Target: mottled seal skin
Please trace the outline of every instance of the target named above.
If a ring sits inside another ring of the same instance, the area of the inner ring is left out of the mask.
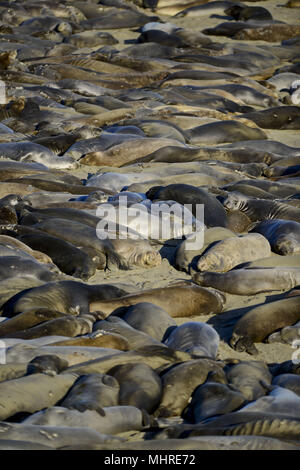
[[[272,378],[272,376],[266,364],[260,361],[242,361],[237,364],[226,366],[225,370],[227,379],[232,388],[241,392],[247,401],[251,402],[260,397],[265,395],[267,391],[263,384],[264,383],[270,385]]]
[[[60,404],[63,407],[70,409],[75,409],[82,412],[86,410],[94,410],[100,412],[102,407],[109,406],[114,406],[118,405],[119,389],[119,384],[117,380],[109,375],[99,374],[88,374],[80,377],[73,386]]]
[[[77,375],[73,373],[57,375],[54,377],[38,373],[1,383],[0,384],[0,392],[2,407],[0,414],[2,421],[19,412],[26,412],[33,413],[49,406],[53,406],[62,398],[77,379]]]
[[[254,234],[249,234],[244,236],[228,238],[219,242],[205,252],[200,258],[197,264],[198,271],[204,271],[225,272],[230,270],[234,267],[244,262],[251,261],[270,256],[271,252],[270,245],[267,239],[263,236],[258,237],[258,236],[253,237]]]
[[[239,351],[246,351],[251,354],[257,354],[258,352],[253,343],[261,342],[269,335],[273,332],[288,325],[292,325],[300,320],[300,296],[294,296],[296,297],[287,298],[268,303],[254,308],[248,312],[236,323],[230,342],[231,347]]]
[[[282,106],[278,107],[274,107],[266,110],[259,111],[255,111],[248,113],[246,113],[242,116],[252,120],[259,126],[264,129],[300,129],[300,112],[298,106]],[[299,30],[300,33],[300,27]]]
[[[174,318],[179,317],[187,317],[202,314],[218,313],[222,310],[224,299],[222,295],[217,292],[201,289],[196,286],[179,283],[179,284],[163,288],[159,288],[146,290],[136,294],[131,294],[127,295],[122,298],[111,301],[104,302],[100,301],[95,301],[90,304],[90,310],[93,311],[101,310],[107,316],[116,308],[133,305],[142,302],[150,302],[165,310],[168,314]]]
[[[89,285],[74,281],[57,281],[59,282],[47,283],[42,286],[21,292],[12,298],[2,307],[4,316],[10,317],[22,312],[29,310],[44,308],[70,314],[88,313],[91,302],[102,299],[102,300],[117,297],[122,295],[126,295],[126,291],[117,287],[110,285]]]
[[[122,319],[126,321],[131,327],[143,332],[161,342],[168,332],[178,325],[176,323],[173,319],[166,311],[150,302],[141,302],[129,307],[125,307],[117,314],[122,316]]]
[[[289,255],[297,253],[300,253],[300,223],[293,221],[284,220],[280,219],[274,219],[260,222],[252,231],[261,234],[268,239],[271,246],[272,250],[280,255]]]
[[[207,358],[189,360],[174,366],[162,375],[161,380],[162,380],[163,392],[161,402],[159,407],[155,414],[157,417],[163,417],[180,416],[188,404],[194,390],[200,385],[204,383],[211,372],[214,372],[216,378],[225,384],[226,378],[222,368],[223,364]]]
[[[239,295],[251,295],[263,292],[274,291],[286,291],[300,284],[300,268],[288,268],[280,267],[278,268],[260,268],[238,269],[223,273],[206,272],[193,274],[192,279],[196,284],[206,287],[212,287],[221,291]]]
[[[246,40],[260,40],[272,42],[279,41],[291,38],[298,37],[300,32],[300,27],[296,24],[270,24],[264,26],[258,27],[256,26],[252,28],[250,27],[237,32],[234,36],[235,39]]]
[[[165,187],[157,186],[150,189],[146,194],[147,198],[154,200],[173,200],[181,204],[192,204],[192,212],[195,217],[197,217],[196,208],[197,204],[204,204],[205,208],[204,213],[204,222],[207,227],[220,226],[226,227],[227,222],[225,210],[217,199],[207,191],[201,188],[185,184],[172,184]]]
[[[189,417],[191,416],[193,422],[198,423],[208,418],[229,413],[241,407],[246,402],[245,398],[241,393],[230,388],[228,385],[208,380],[203,385],[199,386],[193,394],[191,402],[187,411]]]
[[[250,198],[238,192],[232,191],[224,201],[223,204],[226,209],[233,210],[240,210],[245,213],[253,222],[261,221],[267,219],[279,219],[292,220],[298,222],[300,221],[300,209],[284,204],[264,199],[258,199]]]
[[[209,324],[202,322],[187,322],[171,331],[164,342],[169,348],[185,351],[194,356],[204,356],[212,359],[216,358],[220,338],[217,332]]]
[[[41,324],[32,327],[28,329],[10,333],[7,335],[3,335],[3,338],[8,337],[20,338],[25,339],[32,339],[39,338],[43,336],[59,336],[74,337],[82,334],[91,333],[92,329],[92,322],[87,318],[83,315],[75,317],[72,315],[65,315],[65,316],[44,322]]]
[[[117,380],[120,385],[119,398],[119,405],[125,405],[134,406],[140,409],[145,409],[148,413],[153,413],[159,404],[162,396],[162,384],[159,376],[152,368],[145,364],[125,364],[117,366],[109,370],[108,374],[113,376]]]
[[[241,211],[228,211],[227,209],[226,213],[227,217],[227,227],[234,232],[238,234],[239,233],[247,232],[252,225],[252,223],[250,219],[246,214]]]

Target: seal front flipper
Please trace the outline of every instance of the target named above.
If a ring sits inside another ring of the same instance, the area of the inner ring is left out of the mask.
[[[259,352],[252,341],[249,337],[241,337],[237,335],[234,333],[230,341],[230,346],[234,349],[239,352],[246,352],[249,354],[253,355],[257,355]]]
[[[116,253],[112,252],[108,252],[107,255],[106,267],[105,270],[113,271],[117,271],[118,269],[125,270],[130,270],[129,265],[125,258],[124,258]]]

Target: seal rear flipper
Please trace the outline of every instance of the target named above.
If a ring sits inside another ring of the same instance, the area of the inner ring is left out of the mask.
[[[141,408],[140,410],[142,414],[142,423],[143,429],[147,429],[152,427],[156,427],[158,425],[157,421],[154,416],[150,415],[144,408]]]

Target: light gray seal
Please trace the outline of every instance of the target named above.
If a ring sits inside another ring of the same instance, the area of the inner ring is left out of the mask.
[[[171,348],[185,351],[194,356],[207,357],[213,359],[217,358],[216,357],[220,339],[218,334],[213,327],[203,322],[186,322],[171,331],[164,342],[165,345]]]
[[[291,221],[279,219],[275,219],[271,220],[267,220],[261,222],[252,229],[252,232],[260,233],[267,238],[274,252],[280,255],[288,255],[293,254],[300,253],[300,223],[295,221]]]
[[[94,410],[101,413],[102,407],[113,406],[118,405],[119,390],[120,388],[117,380],[109,375],[101,374],[89,374],[80,377],[75,383],[64,398],[60,403],[61,406],[70,409],[74,409],[83,412],[86,410]]]

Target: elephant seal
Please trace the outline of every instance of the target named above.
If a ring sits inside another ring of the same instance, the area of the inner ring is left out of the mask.
[[[53,355],[44,355],[36,357],[30,361],[27,367],[27,375],[39,373],[42,373],[50,376],[54,376],[58,374],[67,369],[69,365],[67,361],[57,356]]]
[[[113,314],[117,314],[119,309],[115,311],[104,320],[97,321],[93,327],[94,331],[93,334],[99,334],[112,333],[120,335],[126,339],[129,346],[129,350],[135,349],[134,350],[138,349],[147,345],[161,345],[160,342],[155,339],[142,331],[137,330],[133,327],[124,320]],[[100,314],[104,315],[101,311]]]
[[[244,263],[241,265],[237,266],[237,269],[244,268],[269,268],[290,267],[298,267],[300,263],[300,254],[284,255],[286,256],[278,255],[272,252],[272,256],[267,258],[263,258],[253,262],[248,263]]]
[[[126,351],[130,350],[129,343],[125,337],[119,334],[111,332],[106,332],[102,330],[98,330],[86,335],[82,335],[77,338],[61,340],[51,343],[54,346],[77,346],[96,347],[117,349],[119,350]]]
[[[162,381],[163,392],[161,402],[155,414],[158,417],[163,417],[180,416],[187,406],[192,395],[195,389],[206,381],[208,376],[211,372],[215,372],[215,377],[218,377],[222,381],[226,380],[221,364],[211,359],[202,358],[183,362],[183,363],[176,365],[162,375],[161,379]]]
[[[215,418],[206,423],[201,423],[193,425],[176,425],[165,430],[160,435],[161,437],[166,436],[169,438],[184,438],[201,435],[212,436],[218,435],[237,436],[243,435],[252,436],[262,436],[288,440],[290,442],[294,443],[298,442],[298,438],[300,423],[299,418],[280,414],[275,415],[264,412],[248,412],[245,411],[229,413]]]
[[[300,129],[300,114],[298,106],[282,106],[278,107],[273,107],[267,110],[255,111],[243,114],[243,117],[252,120],[260,127],[264,129]],[[299,30],[300,33],[300,27]]]
[[[226,375],[229,385],[235,390],[239,391],[244,396],[247,401],[251,402],[256,400],[266,394],[266,389],[263,383],[270,385],[271,384],[272,376],[266,364],[261,361],[241,361],[237,364],[228,364],[225,368]]]
[[[237,32],[234,36],[235,39],[244,40],[259,40],[272,42],[277,41],[285,40],[291,38],[298,37],[300,32],[299,25],[295,24],[278,24],[274,23],[272,24],[265,25],[258,27],[257,24],[254,27],[244,28],[240,31]]]
[[[247,126],[237,121],[231,121],[223,121],[205,124],[201,126],[192,129],[186,132],[191,145],[217,144],[229,142],[234,142],[244,140],[249,140],[266,139],[266,134],[260,129]],[[254,118],[252,113],[242,115],[250,119]]]
[[[266,8],[262,7],[256,7],[236,5],[233,4],[233,6],[230,6],[224,10],[224,14],[231,16],[238,21],[246,21],[250,20],[261,21],[272,20],[273,18],[270,12]]]
[[[120,406],[116,405],[103,407],[96,411],[92,409],[88,409],[84,411],[79,411],[75,409],[66,408],[61,406],[54,406],[36,413],[22,421],[25,425],[30,424],[40,426],[56,426],[59,428],[67,423],[70,429],[81,427],[90,428],[102,434],[113,435],[133,430],[140,431],[148,428],[151,421],[151,417],[147,415],[146,410],[140,410],[132,406]]]
[[[87,315],[81,315],[76,317],[73,315],[65,315],[58,318],[53,319],[42,323],[25,330],[9,333],[9,335],[3,335],[3,338],[8,337],[20,338],[25,339],[32,339],[39,338],[43,336],[58,336],[75,337],[82,334],[91,333],[92,329],[92,322]]]
[[[96,267],[100,269],[105,267],[106,263],[105,257],[92,257],[87,253],[66,241],[40,231],[37,231],[22,235],[22,229],[20,229],[21,233],[17,235],[19,240],[33,249],[38,250],[49,256],[60,270],[66,274],[83,280],[87,280],[94,275],[96,271]]]
[[[226,436],[214,435],[213,441],[211,435],[207,436],[198,436],[183,438],[156,438],[155,440],[135,441],[129,441],[124,443],[104,444],[91,444],[86,446],[82,445],[64,446],[59,449],[65,450],[121,450],[125,451],[128,450],[145,451],[166,450],[197,450],[205,451],[210,450],[270,450],[298,450],[297,443],[289,443],[279,439],[269,437],[248,435],[244,436],[240,435],[236,436]]]
[[[82,412],[88,410],[94,410],[101,413],[102,407],[118,405],[119,389],[119,383],[113,376],[97,373],[99,374],[92,374],[81,376],[69,391],[66,396],[60,403],[61,406],[70,409],[75,409]]]
[[[65,316],[65,313],[60,312],[43,308],[39,309],[28,310],[19,314],[0,323],[0,336],[9,336],[18,331],[25,330],[41,323],[46,322],[53,319],[58,318]]]
[[[145,290],[139,293],[126,295],[122,298],[109,301],[99,301],[91,302],[90,307],[90,311],[94,311],[101,310],[104,314],[108,315],[117,308],[136,304],[142,302],[150,302],[165,310],[168,314],[174,318],[179,317],[186,317],[203,314],[207,315],[211,313],[219,313],[222,309],[224,300],[222,295],[215,291],[211,291],[191,285],[183,283],[179,283],[164,288],[160,288]]]
[[[284,256],[293,254],[300,253],[300,223],[298,222],[279,219],[275,219],[271,220],[267,220],[261,222],[252,229],[252,232],[259,233],[266,237],[270,244],[272,249],[274,252]]]
[[[38,373],[27,376],[0,383],[0,390],[1,402],[3,406],[0,413],[1,422],[19,412],[26,412],[33,413],[49,406],[53,406],[63,397],[73,384],[77,378],[77,374],[68,373],[51,376],[45,374]]]
[[[280,160],[280,156],[276,155],[270,151],[265,151],[260,148],[248,148],[244,141],[239,144],[239,142],[234,142],[238,148],[225,146],[221,148],[219,147],[205,147],[197,148],[168,146],[161,148],[154,152],[146,156],[136,160],[131,163],[161,162],[176,163],[176,162],[181,163],[197,161],[208,161],[212,159],[225,162],[248,164],[249,160],[254,163],[264,163],[268,164],[275,163]],[[264,139],[262,142],[266,142]]]
[[[130,265],[134,265],[146,267],[150,267],[159,265],[161,261],[159,253],[151,247],[147,240],[138,240],[115,238],[108,238],[101,228],[95,229],[79,222],[57,218],[51,218],[34,225],[34,227],[51,235],[61,238],[70,243],[79,245],[85,247],[91,248],[101,255],[105,254],[107,258],[107,268],[112,269],[116,266],[122,269],[128,269]]]
[[[202,322],[187,322],[171,331],[164,342],[165,345],[173,349],[185,351],[194,356],[202,356],[214,359],[216,358],[220,338],[215,329],[206,323]]]
[[[282,387],[278,386],[271,386],[272,389],[267,396],[262,397],[258,399],[254,402],[248,404],[239,410],[239,412],[261,412],[273,414],[276,418],[277,413],[278,414],[294,417],[299,416],[300,412],[300,398],[297,394],[292,391]]]
[[[89,285],[74,281],[59,281],[57,282],[47,283],[39,287],[31,289],[21,292],[12,298],[2,307],[4,316],[10,317],[22,312],[29,310],[44,308],[74,315],[81,313],[88,313],[90,304],[98,299],[108,299],[124,295],[126,295],[127,292],[112,285]]]
[[[32,249],[26,244],[19,240],[7,235],[1,234],[0,237],[0,244],[6,246],[19,249],[27,253],[38,261],[42,263],[46,263],[50,264],[53,262],[52,258],[51,258],[44,253],[38,250]]]
[[[35,162],[40,163],[45,165],[49,168],[56,169],[75,169],[78,165],[74,159],[70,157],[58,157],[52,152],[45,147],[41,145],[28,142],[11,142],[7,143],[0,143],[0,155],[2,158],[6,158],[22,162]]]
[[[234,233],[230,230],[226,228],[222,227],[212,227],[204,231],[204,234],[196,232],[186,236],[182,243],[177,246],[175,252],[175,265],[176,269],[177,269],[189,272],[190,268],[193,267],[195,257],[200,255],[212,244],[221,240],[223,240],[229,237],[233,237]],[[194,243],[193,244],[193,250],[191,250],[190,242]]]
[[[163,341],[163,339],[168,333],[171,330],[177,326],[176,322],[173,319],[166,311],[152,303],[148,302],[141,302],[127,307],[121,308],[118,314],[132,327],[147,334],[148,335],[159,341]]]
[[[283,328],[279,331],[272,334],[267,339],[268,343],[276,342],[280,342],[284,344],[297,345],[300,340],[300,322],[298,322],[291,326],[287,326]]]
[[[261,342],[269,335],[273,332],[288,325],[292,325],[300,320],[300,296],[294,296],[296,297],[286,298],[258,306],[246,313],[235,325],[230,342],[231,347],[239,351],[246,351],[251,354],[257,354],[257,350],[253,343]]]
[[[212,287],[221,291],[237,295],[251,295],[263,292],[274,291],[286,291],[291,289],[300,284],[300,268],[288,268],[280,267],[278,268],[260,268],[238,269],[230,271],[226,273],[218,273],[210,272],[196,273],[192,275],[192,280],[197,284],[206,287]]]
[[[204,222],[207,227],[218,226],[226,227],[227,224],[225,211],[220,202],[212,195],[207,191],[201,188],[185,184],[172,184],[165,187],[157,186],[151,188],[146,194],[147,198],[154,200],[173,200],[183,205],[188,204],[192,204],[192,212],[195,217],[197,217],[197,205],[204,204]]]
[[[170,145],[181,147],[185,144],[174,139],[149,137],[147,138],[138,138],[123,142],[108,149],[103,151],[98,151],[86,153],[80,160],[80,164],[96,166],[105,166],[118,167],[136,160],[136,159],[141,158],[163,147]]]
[[[238,192],[234,191],[229,193],[223,204],[226,209],[233,210],[239,210],[246,213],[253,222],[261,221],[267,219],[281,219],[290,220],[298,222],[300,221],[300,209],[284,204],[264,199],[258,199],[250,198]]]
[[[218,242],[206,251],[200,258],[197,263],[197,268],[201,271],[226,272],[230,270],[234,267],[244,262],[251,261],[270,256],[271,252],[270,245],[267,239],[263,236],[252,236],[256,234],[248,234],[248,235],[236,237],[230,237]]]
[[[0,223],[1,225],[5,225],[16,224],[18,219],[17,216],[16,212],[14,208],[9,206],[3,206],[1,207],[0,208]]]
[[[117,365],[108,371],[108,375],[112,375],[117,380],[120,385],[119,398],[119,404],[121,405],[134,406],[140,409],[144,409],[149,413],[153,413],[159,404],[161,399],[162,391],[161,381],[159,375],[149,366],[145,364],[136,363]]]
[[[82,358],[80,362],[69,367],[68,372],[75,372],[80,375],[94,373],[107,373],[109,370],[118,365],[134,363],[141,363],[149,366],[158,372],[163,368],[167,367],[175,363],[186,361],[191,359],[191,356],[185,352],[172,350],[163,345],[145,345],[147,346],[136,348],[138,349],[125,352],[117,352],[109,353],[106,355],[102,354],[101,358],[99,353],[98,359],[88,360],[84,363]]]
[[[208,418],[229,413],[241,407],[246,401],[244,396],[238,391],[231,389],[227,384],[214,382],[213,379],[209,380],[198,387],[193,394],[191,402],[187,411],[187,416],[191,418],[192,422],[198,423]]]
[[[120,438],[98,432],[86,426],[85,427],[81,426],[76,427],[68,426],[48,426],[18,423],[1,423],[1,435],[3,439],[11,440],[16,443],[26,440],[30,442],[35,446],[48,445],[52,449],[58,449],[64,446],[75,446],[82,445],[83,447],[91,445],[95,445],[100,443],[104,444],[109,442],[114,443],[119,442]]]
[[[300,376],[295,374],[281,374],[272,379],[272,385],[274,385],[285,388],[292,391],[298,395],[299,397],[300,395]]]
[[[24,278],[28,277],[32,277],[45,282],[50,282],[58,279],[64,277],[59,274],[59,270],[53,265],[44,265],[38,262],[34,259],[29,259],[18,256],[1,256],[0,277],[1,280],[4,279],[21,277]]]

